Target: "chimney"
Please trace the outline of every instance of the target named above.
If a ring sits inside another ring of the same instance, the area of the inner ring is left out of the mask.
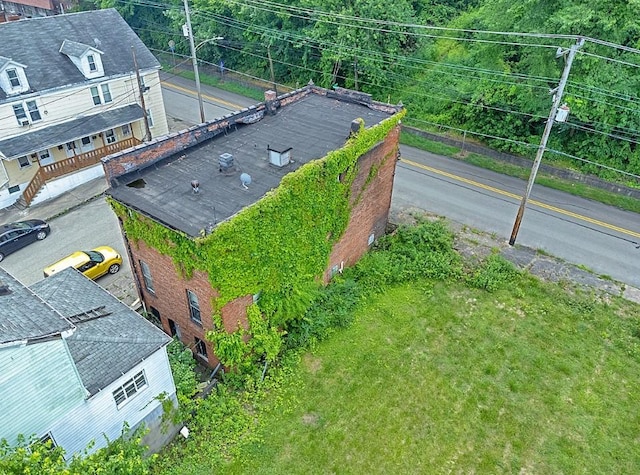
[[[364,127],[364,123],[363,119],[359,118],[353,120],[350,125],[350,132],[349,137],[353,137],[357,135],[360,131],[361,127]]]
[[[277,108],[277,96],[275,91],[271,90],[267,90],[264,94],[266,111],[271,115],[275,115]]]

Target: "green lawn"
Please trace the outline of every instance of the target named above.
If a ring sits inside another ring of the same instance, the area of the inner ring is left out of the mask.
[[[640,384],[640,345],[636,306],[617,301],[604,304],[587,295],[570,297],[561,289],[524,277],[505,290],[490,293],[458,284],[425,282],[391,288],[359,311],[355,324],[318,345],[315,352],[304,355],[285,397],[287,401],[263,416],[258,442],[248,442],[236,456],[214,470],[221,473],[309,474],[422,473],[566,473],[636,473],[640,464]]]

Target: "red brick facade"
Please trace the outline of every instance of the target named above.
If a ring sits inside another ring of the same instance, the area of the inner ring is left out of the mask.
[[[128,241],[132,269],[147,311],[159,318],[166,333],[173,336],[178,334],[181,341],[191,349],[202,362],[212,367],[217,366],[218,360],[215,356],[212,345],[206,338],[206,332],[213,329],[211,317],[213,313],[212,302],[217,295],[211,287],[206,274],[197,271],[190,279],[184,280],[176,270],[171,258],[158,252],[141,241],[135,242]],[[252,296],[247,296],[228,303],[221,311],[224,326],[227,331],[235,331],[239,326],[248,327],[246,309],[253,301]],[[197,296],[201,323],[194,321],[191,317],[190,305],[187,294],[188,290]],[[206,357],[196,349],[196,337],[205,344]],[[151,279],[147,281],[143,275],[141,261],[147,265]],[[147,288],[149,283],[152,290]]]
[[[365,254],[373,240],[377,239],[384,234],[388,220],[391,201],[396,164],[398,155],[398,142],[400,130],[399,125],[387,135],[385,140],[358,159],[358,174],[352,186],[352,204],[355,203],[349,224],[343,236],[334,247],[329,260],[329,265],[323,279],[326,283],[336,271],[341,271],[343,267],[352,266]]]

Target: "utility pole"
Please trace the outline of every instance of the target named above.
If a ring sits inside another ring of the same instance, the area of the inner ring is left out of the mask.
[[[564,55],[568,52],[563,72],[558,87],[556,88],[554,98],[551,109],[536,156],[534,160],[526,191],[522,199],[514,224],[509,243],[512,247],[515,243],[526,205],[532,189],[540,163],[542,159],[546,146],[562,97],[574,58],[578,50],[584,43],[584,39],[580,38],[569,50],[562,51],[559,49],[558,55]]]
[[[358,90],[358,68],[357,57],[354,57],[354,81],[355,85],[354,87],[357,92]]]
[[[270,76],[274,91],[276,94],[276,98],[277,96],[277,85],[275,81],[273,63],[270,51],[270,45],[267,46],[267,51],[270,70]]]
[[[189,39],[191,55],[198,99],[201,123],[205,123],[205,116],[199,74],[197,62],[196,51],[190,19],[190,13],[188,4],[188,0],[184,0],[184,6],[185,10],[187,31]]]
[[[151,136],[147,111],[144,98],[144,92],[142,87],[142,83],[140,75],[134,47],[132,45],[132,53],[137,83],[140,100],[143,111],[143,117],[145,130],[145,134],[142,141],[151,141]]]

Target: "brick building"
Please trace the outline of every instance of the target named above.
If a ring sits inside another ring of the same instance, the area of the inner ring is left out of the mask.
[[[225,257],[214,256],[222,265],[209,270],[191,263],[212,252],[206,239],[223,235],[225,225],[235,222],[282,190],[286,181],[287,191],[305,193],[297,181],[307,166],[322,166],[332,184],[345,180],[348,214],[340,235],[329,232],[322,236],[330,245],[325,256],[306,255],[304,226],[320,230],[327,219],[321,206],[316,210],[304,209],[298,223],[280,223],[281,236],[273,236],[273,225],[278,215],[258,214],[262,219],[251,221],[258,238],[275,257],[282,250],[282,275],[295,275],[297,265],[315,259],[321,262],[313,279],[326,282],[344,267],[354,264],[385,230],[389,213],[398,148],[400,107],[373,101],[369,95],[341,89],[330,91],[311,85],[278,97],[271,91],[266,92],[264,102],[218,119],[105,158],[103,164],[111,186],[108,192],[120,217],[140,295],[148,311],[157,317],[168,334],[177,336],[194,351],[201,361],[213,367],[219,362],[205,333],[213,328],[211,315],[218,313],[227,332],[248,327],[246,308],[258,299],[263,289],[273,286],[274,271],[263,272],[263,262],[253,254],[236,249],[249,235],[224,235],[230,268],[246,263],[246,275],[252,282],[241,292],[234,283],[214,284],[224,281]],[[327,171],[326,158],[348,146],[350,137],[371,137],[342,169]],[[134,218],[155,227],[156,237],[139,234],[125,223]],[[287,245],[300,240],[300,256],[290,256]],[[215,307],[222,294],[230,296],[229,285],[237,292],[223,301],[219,313]]]

